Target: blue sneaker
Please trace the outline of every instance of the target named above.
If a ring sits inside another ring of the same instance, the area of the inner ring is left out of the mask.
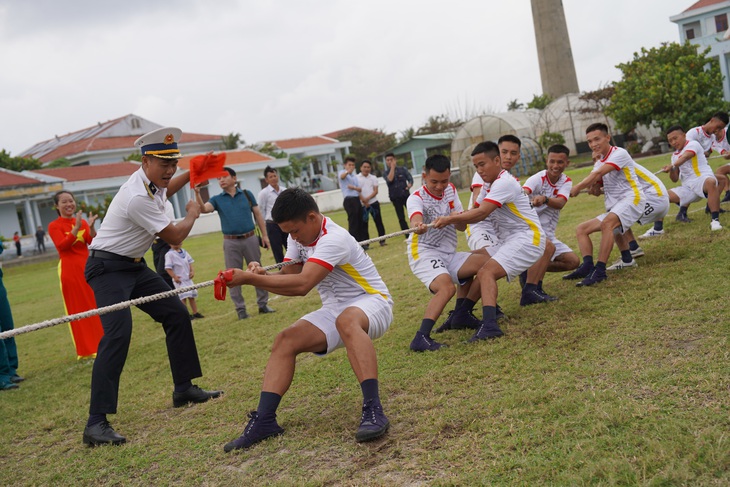
[[[504,334],[500,328],[496,321],[491,321],[483,322],[480,327],[477,331],[468,341],[470,343],[476,342],[481,340],[494,339],[503,336]]]
[[[598,269],[594,269],[591,274],[581,281],[575,285],[579,287],[591,286],[607,279],[607,276],[605,272],[599,272]]]
[[[560,299],[557,297],[553,296],[546,293],[540,285],[537,290],[537,292],[543,296],[548,302],[558,301]]]
[[[253,411],[248,414],[250,419],[246,427],[240,437],[228,443],[224,447],[224,451],[228,452],[239,449],[245,449],[270,437],[278,436],[284,434],[284,429],[277,424],[275,414],[260,417],[257,411]]]
[[[564,276],[563,277],[564,280],[568,280],[583,279],[587,277],[593,270],[595,266],[589,266],[582,264],[571,273]]]
[[[415,336],[410,345],[410,350],[415,352],[434,351],[447,347],[447,345],[439,343],[435,341],[429,336],[419,331],[418,331]]]
[[[362,405],[362,410],[361,423],[356,433],[355,438],[357,442],[362,442],[371,441],[384,435],[387,431],[390,424],[388,419],[384,414],[379,400],[375,399],[371,399]]]
[[[544,303],[548,302],[545,296],[539,293],[537,289],[532,289],[534,290],[528,291],[523,290],[520,302],[520,306],[526,306],[536,304]]]
[[[451,321],[450,328],[455,330],[468,328],[471,329],[478,329],[482,321],[475,316],[474,317],[473,310],[467,312],[460,310],[459,311],[455,310],[451,316],[450,314]]]

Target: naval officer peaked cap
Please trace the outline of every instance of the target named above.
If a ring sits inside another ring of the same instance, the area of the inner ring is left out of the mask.
[[[181,138],[182,132],[179,128],[173,127],[163,127],[150,132],[142,136],[135,141],[134,145],[140,148],[142,155],[149,155],[164,159],[180,159],[182,156],[178,148],[178,142]]]

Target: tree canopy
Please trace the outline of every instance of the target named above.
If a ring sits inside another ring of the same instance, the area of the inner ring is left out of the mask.
[[[371,130],[355,128],[339,135],[338,140],[351,142],[350,152],[359,162],[365,159],[374,159],[376,156],[385,152],[396,144],[396,139],[395,134],[387,134],[380,130]]]
[[[693,44],[664,43],[660,46],[649,49],[642,48],[630,62],[620,64],[616,67],[622,71],[622,79],[614,84],[615,92],[611,99],[611,103],[606,109],[606,113],[615,120],[619,129],[628,132],[639,124],[650,125],[653,121],[663,131],[675,124],[680,124],[687,129],[705,122],[714,112],[727,108],[727,103],[723,101],[722,76],[717,59],[708,57],[709,48],[700,53]]]
[[[14,157],[3,148],[0,152],[0,167],[14,171],[32,170],[41,168],[42,164],[40,160],[29,157],[28,158],[16,156]]]

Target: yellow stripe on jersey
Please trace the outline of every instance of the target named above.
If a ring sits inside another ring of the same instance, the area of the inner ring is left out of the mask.
[[[513,202],[506,203],[506,207],[515,215],[526,223],[529,227],[533,233],[533,245],[537,246],[541,245],[540,244],[541,235],[540,230],[536,224],[532,221],[521,214]]]
[[[412,233],[411,246],[411,250],[410,248],[412,258],[415,260],[419,260],[418,247],[418,234],[414,233]]]
[[[631,173],[628,167],[624,167],[623,170],[624,174],[632,189],[634,193],[634,197],[633,204],[635,205],[639,203],[641,199],[640,192],[635,180],[631,177]]]
[[[471,236],[471,229],[469,224],[467,224],[465,232],[467,239]]]
[[[656,182],[652,177],[637,168],[635,168],[636,173],[638,177],[639,177],[651,185],[655,190],[659,197],[664,196],[660,186]]]
[[[359,285],[363,288],[366,293],[371,294],[377,294],[387,300],[388,298],[386,295],[372,287],[364,277],[350,264],[346,264],[341,266],[342,270],[348,275]]]
[[[701,173],[699,169],[698,158],[696,154],[692,159],[692,168],[694,173],[697,177],[701,176]]]

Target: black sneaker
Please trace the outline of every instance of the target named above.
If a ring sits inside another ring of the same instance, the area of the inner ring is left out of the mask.
[[[478,329],[482,321],[475,316],[474,317],[473,310],[466,312],[461,310],[457,311],[455,310],[447,319],[451,319],[450,328],[456,330],[469,328],[474,330]]]
[[[591,286],[607,279],[607,276],[605,272],[600,272],[594,268],[590,275],[581,281],[575,285],[579,287]]]
[[[116,432],[107,420],[90,426],[86,426],[83,433],[83,443],[91,446],[108,445],[120,445],[126,442],[126,438]]]
[[[546,300],[546,301],[551,302],[559,300],[559,298],[548,294],[541,288],[543,287],[538,287],[537,292],[543,296]]]
[[[470,343],[476,342],[481,340],[494,339],[503,336],[504,334],[500,328],[496,321],[491,321],[483,322],[480,327],[477,331],[468,341]]]
[[[445,331],[453,329],[451,325],[452,321],[452,317],[454,313],[455,310],[448,311],[448,315],[446,319],[441,326],[434,330],[434,333],[441,333]]]
[[[173,392],[173,406],[176,408],[182,407],[190,403],[203,403],[213,398],[217,398],[223,394],[223,391],[206,391],[195,385],[193,385],[184,392]]]
[[[523,290],[520,302],[520,306],[526,306],[535,304],[546,303],[548,300],[541,294],[535,289],[529,291]]]
[[[692,220],[688,218],[688,217],[686,214],[682,213],[678,213],[675,219],[678,222],[686,223],[690,223]]]
[[[384,435],[387,431],[389,427],[389,421],[384,414],[379,400],[371,399],[362,405],[362,410],[361,423],[356,433],[355,438],[357,442],[364,442],[376,439]]]
[[[505,314],[502,310],[500,306],[497,303],[496,308],[496,318],[497,320],[501,320],[506,319],[506,315]]]
[[[250,419],[246,427],[240,437],[228,443],[224,447],[224,451],[228,452],[239,449],[245,449],[268,438],[284,434],[284,429],[279,426],[276,421],[276,414],[260,417],[257,411],[253,411],[248,414]]]
[[[191,314],[191,319],[200,319],[205,318],[203,317],[205,316],[198,312],[197,312],[192,315]]]
[[[723,200],[722,198],[721,202],[730,202],[730,190],[727,190],[725,194]]]
[[[447,345],[439,343],[435,341],[429,336],[419,331],[418,330],[415,337],[412,341],[410,345],[410,350],[415,352],[434,351],[447,347]]]
[[[563,277],[564,280],[568,280],[583,279],[589,276],[593,270],[595,266],[589,266],[585,264],[582,264],[571,273],[564,276]]]

